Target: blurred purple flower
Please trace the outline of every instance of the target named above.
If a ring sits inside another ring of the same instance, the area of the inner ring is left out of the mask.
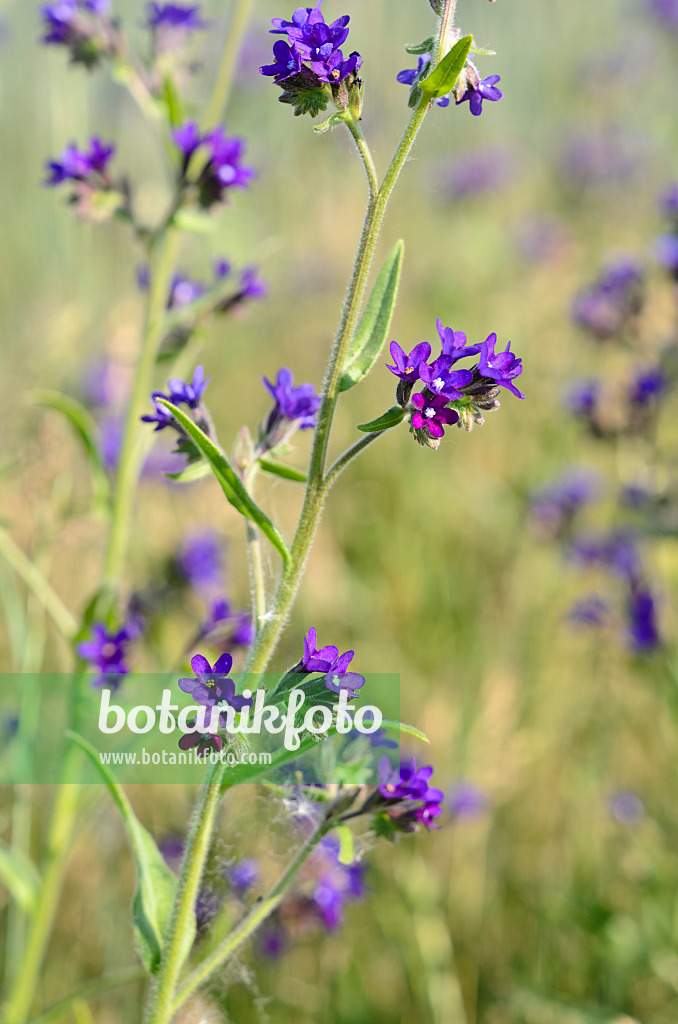
[[[256,884],[259,878],[260,871],[258,862],[253,858],[243,860],[224,870],[225,877],[232,889],[240,895],[244,894],[246,891]]]
[[[90,139],[89,149],[80,151],[75,144],[68,145],[57,160],[48,161],[46,167],[49,176],[44,182],[45,186],[52,187],[57,186],[65,181],[84,182],[89,182],[100,187],[108,187],[110,182],[107,176],[107,166],[116,149],[115,144],[105,145],[98,137],[94,136]]]
[[[631,585],[627,606],[628,622],[628,636],[631,648],[636,654],[643,654],[650,653],[660,647],[661,641],[656,619],[656,604],[653,596],[647,588],[641,585]]]
[[[661,212],[665,217],[671,220],[678,218],[678,181],[670,186],[659,196],[658,205]]]
[[[572,135],[561,150],[559,161],[560,171],[571,183],[580,188],[604,187],[612,183],[624,183],[638,176],[644,161],[644,155],[648,149],[644,139],[630,133],[627,128],[614,125],[604,125],[594,134],[580,134]]]
[[[637,371],[631,383],[629,390],[629,399],[632,405],[642,408],[655,404],[664,397],[671,385],[671,380],[660,365]]]
[[[578,625],[590,627],[600,627],[608,625],[611,619],[611,610],[608,602],[597,594],[593,593],[588,595],[574,603],[568,615],[570,621]]]
[[[230,188],[246,188],[250,183],[254,175],[254,169],[246,166],[242,163],[245,147],[243,138],[227,136],[223,126],[219,126],[206,134],[201,135],[196,124],[192,122],[188,122],[173,132],[173,141],[183,155],[183,173],[186,174],[193,153],[200,144],[206,148],[207,160],[200,173],[197,183],[199,202],[202,207],[207,208],[226,199]]]
[[[553,262],[562,256],[567,246],[569,239],[567,231],[562,223],[552,217],[535,215],[524,219],[517,224],[515,232],[516,242],[519,251],[523,257],[533,263],[542,264]]]
[[[447,800],[447,805],[454,819],[472,819],[481,816],[487,809],[487,797],[481,788],[471,781],[460,780],[451,787]]]
[[[568,470],[558,479],[534,492],[530,499],[530,516],[550,538],[561,536],[569,530],[578,511],[586,504],[594,499],[599,487],[599,476],[591,470],[573,468]]]
[[[103,622],[94,622],[90,628],[90,639],[80,642],[76,647],[76,652],[79,657],[88,662],[100,674],[93,684],[96,688],[107,687],[117,691],[121,681],[120,677],[129,673],[129,667],[127,663],[127,653],[131,637],[126,627],[112,632]]]
[[[564,403],[567,408],[578,417],[590,420],[593,414],[600,395],[601,383],[598,379],[572,381],[569,386],[564,397]]]
[[[677,32],[678,32],[678,0],[647,0],[647,4],[649,12],[666,27]]]
[[[678,236],[673,234],[664,234],[657,239],[655,247],[655,256],[658,262],[664,266],[674,276],[678,278]]]
[[[150,2],[148,6],[146,25],[153,29],[158,29],[166,26],[175,29],[179,29],[186,33],[207,27],[207,22],[200,17],[200,5],[189,5],[183,4]]]
[[[602,340],[608,339],[621,332],[643,306],[643,270],[637,262],[630,258],[623,258],[605,267],[595,281],[577,294],[572,302],[572,315],[576,324],[588,331],[596,338]]]
[[[618,824],[626,826],[632,826],[638,824],[645,815],[645,806],[637,794],[630,790],[624,789],[612,794],[609,799],[609,806],[611,815]]]
[[[434,177],[434,185],[448,199],[456,201],[493,192],[511,181],[516,172],[514,154],[507,146],[487,146],[468,151],[438,164]]]
[[[216,533],[212,530],[203,530],[189,534],[182,544],[177,554],[176,561],[176,566],[179,572],[190,584],[198,589],[202,589],[222,585],[224,570],[223,545]]]

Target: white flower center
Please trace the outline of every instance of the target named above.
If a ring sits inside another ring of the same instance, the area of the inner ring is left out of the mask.
[[[438,377],[432,381],[432,386],[436,391],[440,391],[444,386],[444,380],[440,377]]]
[[[431,407],[426,407],[423,412],[424,416],[429,419],[433,418],[435,415],[435,409]]]

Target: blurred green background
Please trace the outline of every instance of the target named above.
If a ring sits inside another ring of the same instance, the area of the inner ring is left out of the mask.
[[[334,935],[301,937],[283,959],[271,964],[248,952],[211,990],[211,1008],[190,1010],[180,1021],[408,1024],[673,1024],[678,1018],[678,928],[676,659],[670,648],[647,662],[632,661],[616,639],[575,633],[563,619],[582,581],[526,523],[526,496],[575,461],[615,473],[615,453],[586,440],[561,407],[566,379],[603,372],[605,357],[569,323],[569,298],[611,252],[648,256],[658,227],[656,192],[678,174],[675,91],[678,41],[649,21],[641,0],[497,0],[459,0],[458,23],[499,56],[478,59],[484,74],[499,73],[506,98],[472,119],[466,107],[433,110],[400,181],[380,244],[382,257],[399,236],[407,242],[403,282],[392,334],[405,347],[436,338],[435,317],[478,342],[493,330],[524,359],[524,404],[508,394],[481,430],[451,432],[437,453],[417,447],[404,429],[389,433],[340,479],[322,523],[295,611],[275,660],[281,669],[297,660],[303,633],[314,624],[322,640],[355,649],[358,670],[401,673],[402,716],[428,732],[430,748],[412,750],[434,765],[439,786],[469,779],[486,794],[485,812],[391,846],[365,844],[371,895],[348,909],[346,925]],[[2,350],[1,518],[74,610],[80,610],[98,583],[106,525],[90,513],[86,466],[64,423],[31,405],[26,393],[42,386],[81,395],[84,369],[104,354],[126,368],[133,362],[144,307],[134,276],[141,254],[120,224],[94,229],[74,221],[60,194],[40,188],[43,161],[94,132],[119,143],[116,165],[127,170],[150,217],[168,200],[162,144],[120,85],[67,66],[63,54],[40,47],[37,3],[0,2],[0,174]],[[216,255],[260,265],[271,295],[241,316],[216,320],[200,337],[199,358],[213,378],[207,398],[221,439],[228,448],[243,422],[255,429],[269,405],[259,379],[288,364],[298,380],[320,384],[351,267],[365,203],[363,172],[344,133],[314,136],[309,118],[295,119],[255,69],[268,58],[268,18],[290,13],[268,0],[256,0],[227,126],[246,136],[258,181],[226,211],[214,236],[193,238],[182,250],[181,268],[205,279]],[[122,827],[108,801],[92,801],[79,832],[40,993],[46,1006],[85,981],[135,962],[128,916],[134,875]],[[407,116],[406,89],[395,82],[396,72],[415,63],[402,49],[433,30],[428,0],[325,0],[327,17],[352,13],[352,43],[365,57],[364,131],[384,169]],[[145,586],[191,526],[210,524],[229,537],[229,593],[241,608],[248,599],[239,521],[211,483],[172,489],[155,479],[143,482],[133,542],[129,587]],[[219,842],[229,856],[260,855],[272,878],[284,857],[286,825],[273,800],[252,788],[224,803]],[[6,627],[0,622],[0,660],[13,670],[26,613],[32,629],[31,668],[67,669],[67,654],[12,575],[0,565]],[[380,368],[342,401],[332,445],[339,451],[354,439],[354,426],[392,404],[393,377]],[[130,792],[140,817],[159,838],[185,830],[192,793],[172,786]],[[199,604],[173,616],[134,660],[141,671],[175,662],[201,616]],[[207,91],[227,22],[224,5],[208,3],[213,19],[190,90],[197,101]],[[91,1002],[96,1024],[126,1024],[139,1020],[139,982]],[[668,540],[654,546],[652,570],[662,583],[662,633],[675,635],[670,596],[678,575],[676,546]],[[259,497],[289,536],[300,502],[294,484],[263,483]],[[566,163],[574,145],[612,147],[602,174],[573,175]],[[610,796],[623,788],[639,794],[646,812],[634,825],[620,825],[610,813]],[[141,46],[144,5],[117,0],[115,7]],[[492,168],[487,189],[456,197],[454,183],[474,159],[473,183]],[[673,330],[671,300],[660,294],[651,316],[659,334]],[[51,793],[34,792],[38,846]],[[550,242],[534,256],[530,241],[545,225]],[[0,827],[9,830],[11,793],[4,793]],[[303,466],[308,441],[301,437],[293,459]]]

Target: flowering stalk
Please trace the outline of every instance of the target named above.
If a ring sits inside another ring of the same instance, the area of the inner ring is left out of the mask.
[[[172,1003],[180,972],[191,945],[195,930],[195,905],[209,848],[217,810],[221,795],[221,788],[224,766],[218,763],[210,766],[194,811],[192,824],[185,847],[173,911],[163,949],[161,962],[148,1003],[144,1024],[166,1024],[173,1012]]]
[[[256,673],[263,672],[274,650],[301,581],[311,543],[318,524],[328,490],[338,474],[333,472],[324,477],[326,455],[332,423],[339,395],[339,385],[357,323],[378,238],[390,196],[430,106],[429,100],[423,97],[407,126],[381,185],[375,191],[373,182],[376,178],[368,149],[356,121],[347,121],[364,163],[370,188],[370,197],[352,277],[337,336],[332,351],[316,429],[304,504],[291,551],[290,567],[283,572],[273,604],[263,628],[252,646],[245,671]],[[358,454],[365,445],[359,441],[360,448],[353,453]]]
[[[257,903],[252,910],[215,949],[189,976],[178,992],[172,1006],[172,1012],[178,1011],[185,1002],[207,979],[215,970],[228,960],[247,939],[251,937],[263,921],[278,907],[289,887],[310,855],[333,825],[324,818],[320,825],[296,854],[277,883],[266,898]],[[166,1024],[166,1018],[153,1018],[147,1024]]]
[[[253,0],[238,0],[228,29],[228,34],[212,93],[203,118],[203,128],[208,129],[216,124],[221,123],[231,90],[237,65],[237,61],[251,11]]]
[[[264,623],[267,612],[266,592],[260,532],[249,518],[246,522],[247,545],[254,626],[257,634]],[[245,486],[251,495],[259,464],[254,461],[245,474]]]

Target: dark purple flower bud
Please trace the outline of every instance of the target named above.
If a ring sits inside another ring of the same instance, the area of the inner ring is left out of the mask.
[[[487,809],[487,798],[482,789],[473,782],[461,780],[453,785],[448,795],[447,804],[454,819],[474,819],[484,814]]]
[[[120,684],[120,676],[128,674],[129,670],[126,658],[130,637],[127,628],[116,631],[111,631],[102,623],[96,622],[91,625],[90,639],[79,643],[76,648],[76,652],[80,658],[90,663],[100,675],[94,682],[95,687],[109,687],[115,691]]]
[[[390,343],[390,350],[394,365],[386,364],[387,368],[402,381],[409,383],[415,383],[419,378],[419,367],[421,363],[427,361],[431,353],[431,346],[425,342],[416,345],[408,355],[396,341]]]
[[[426,397],[422,392],[412,396],[411,404],[414,410],[412,417],[412,426],[417,430],[426,431],[429,437],[439,441],[444,435],[444,427],[456,423],[459,419],[459,414],[454,410],[447,407],[447,399],[439,396]]]
[[[627,606],[628,622],[628,636],[631,648],[636,654],[647,654],[657,649],[662,644],[656,620],[656,604],[653,596],[647,588],[640,585],[632,585]]]
[[[462,97],[456,100],[456,106],[468,100],[471,113],[475,116],[479,116],[482,112],[484,100],[494,102],[503,99],[503,93],[496,85],[500,80],[500,76],[493,75],[481,80],[476,84],[469,78],[466,91]]]
[[[522,373],[522,360],[514,356],[510,351],[510,341],[503,352],[495,353],[495,348],[498,336],[494,332],[482,343],[481,352],[478,368],[479,372],[483,377],[495,381],[496,386],[501,386],[506,388],[522,400],[526,397],[511,382]]]
[[[619,825],[632,826],[638,824],[645,815],[645,807],[638,795],[630,790],[625,789],[612,794],[609,799],[610,814]]]
[[[595,593],[588,595],[574,603],[569,612],[568,618],[573,624],[589,627],[603,627],[609,625],[611,621],[611,610],[608,602]]]
[[[224,570],[223,546],[217,535],[212,530],[205,530],[191,534],[186,538],[177,555],[176,562],[177,570],[190,584],[198,589],[208,588],[214,586],[221,587]]]

